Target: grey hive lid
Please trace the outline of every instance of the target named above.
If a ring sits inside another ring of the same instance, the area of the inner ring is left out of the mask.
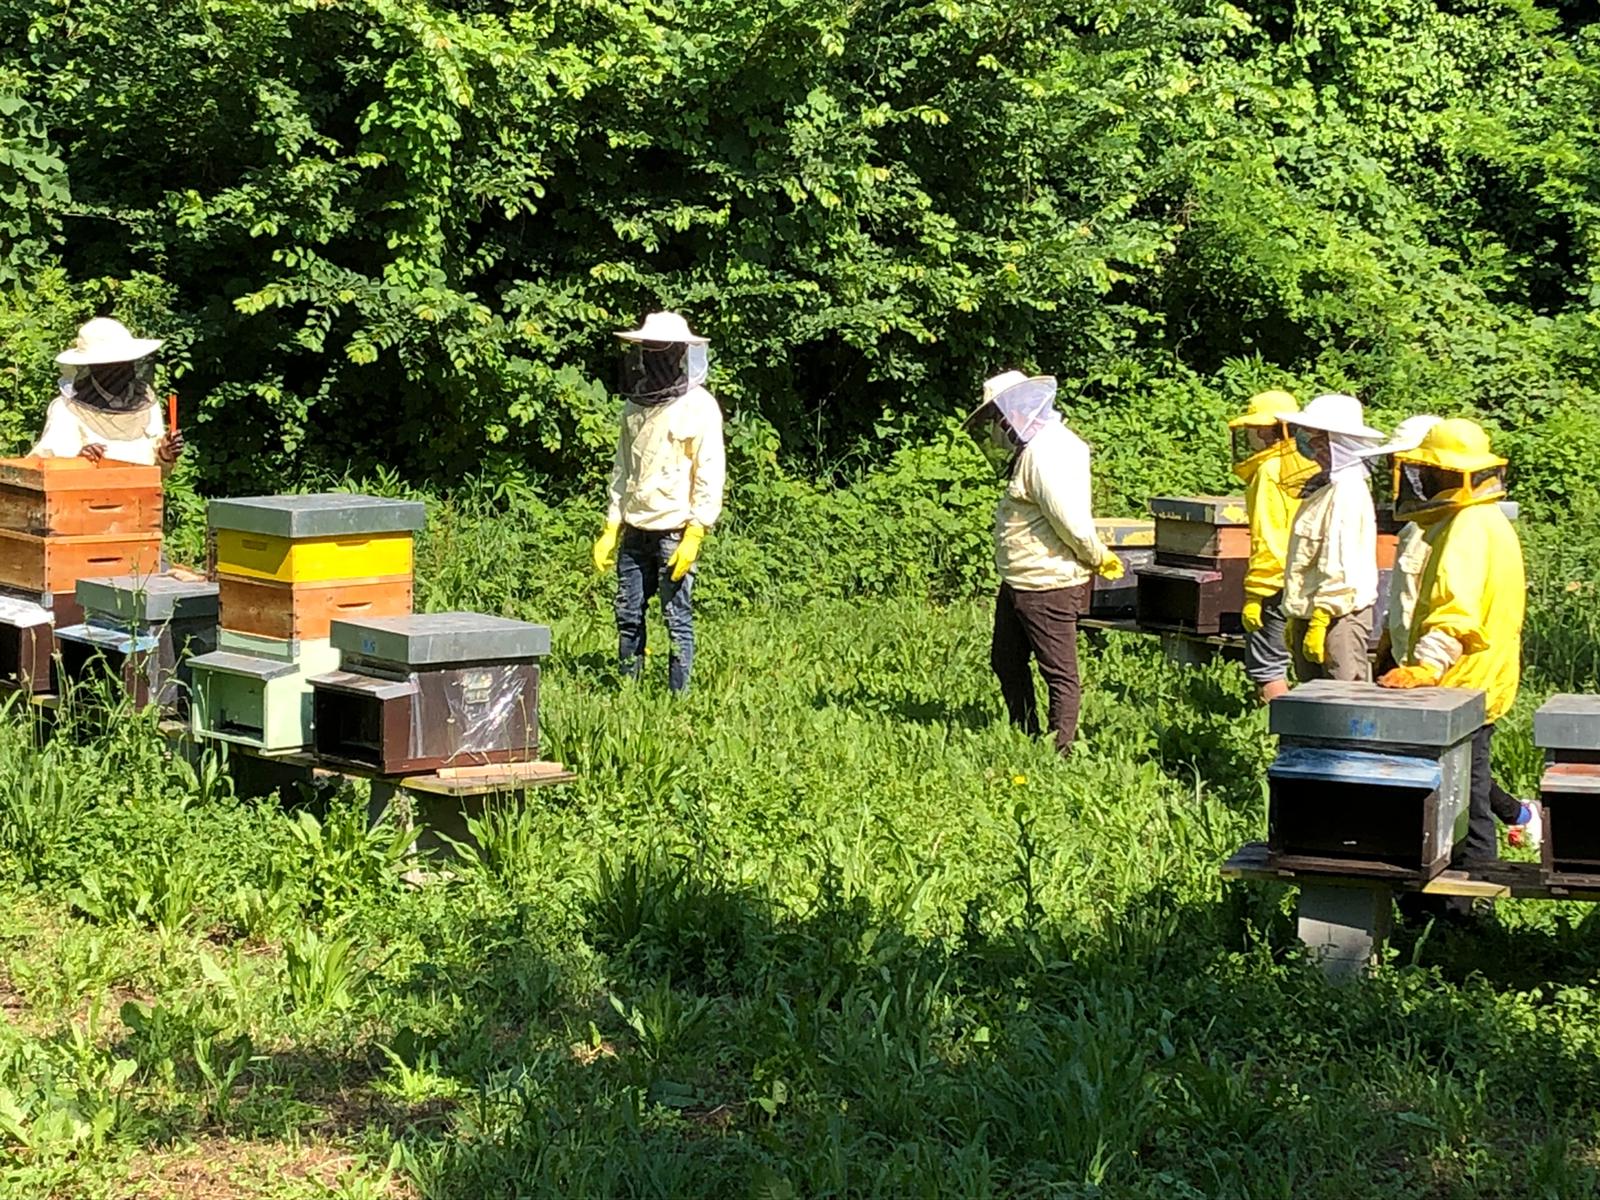
[[[315,494],[250,497],[213,500],[208,503],[208,523],[212,529],[225,529],[294,539],[418,532],[425,527],[426,506],[418,502],[394,500],[353,494],[323,493]]]
[[[331,628],[331,645],[348,655],[417,667],[438,666],[461,662],[489,662],[541,658],[550,653],[550,627],[496,616],[465,612],[451,612],[349,621],[333,620]]]
[[[132,623],[164,622],[176,620],[215,618],[219,611],[217,583],[180,581],[169,575],[127,576],[96,579],[84,579],[77,582],[75,592],[76,599],[86,612]]]
[[[1600,696],[1592,695],[1563,694],[1551,697],[1534,714],[1534,743],[1540,748],[1550,750],[1600,751]]]
[[[1452,688],[1386,689],[1374,684],[1322,680],[1305,684],[1272,701],[1269,707],[1269,730],[1282,737],[1447,748],[1469,737],[1485,722],[1485,699],[1482,691]]]
[[[1149,498],[1148,506],[1153,518],[1185,521],[1214,526],[1236,526],[1248,524],[1243,496],[1160,496]]]

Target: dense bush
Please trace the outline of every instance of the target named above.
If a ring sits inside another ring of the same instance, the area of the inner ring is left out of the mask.
[[[1256,3],[1150,0],[849,4],[841,0],[691,0],[658,6],[607,0],[539,6],[417,0],[0,2],[0,276],[17,281],[0,306],[14,367],[0,433],[15,441],[33,424],[52,383],[48,352],[92,311],[114,311],[175,339],[166,357],[192,411],[210,487],[261,486],[383,464],[446,482],[469,470],[591,488],[610,433],[610,330],[656,304],[681,305],[716,341],[716,390],[759,444],[769,423],[790,469],[841,479],[938,429],[991,369],[1015,364],[1056,371],[1119,496],[1225,481],[1214,418],[1261,382],[1355,388],[1389,415],[1422,408],[1482,410],[1510,430],[1553,421],[1593,439],[1594,294],[1596,46],[1579,12],[1512,0]],[[1529,487],[1558,500],[1566,481],[1540,468],[1543,442],[1527,434],[1516,445]]]

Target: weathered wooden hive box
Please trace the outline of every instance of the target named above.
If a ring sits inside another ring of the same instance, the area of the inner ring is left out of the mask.
[[[59,624],[71,624],[83,619],[74,593],[77,580],[131,574],[153,574],[160,570],[162,509],[160,468],[105,460],[94,464],[83,458],[32,458],[0,459],[0,590],[50,609]]]
[[[1446,866],[1457,844],[1466,836],[1471,768],[1471,739],[1484,720],[1484,695],[1475,690],[1436,688],[1393,691],[1373,684],[1313,681],[1270,703],[1268,728],[1279,737],[1278,755],[1269,768],[1269,861],[1276,866],[1307,872],[1428,880]]]
[[[1092,576],[1090,599],[1090,615],[1106,619],[1133,619],[1137,614],[1138,569],[1154,563],[1155,524],[1153,520],[1132,518],[1101,518],[1096,520],[1096,532],[1100,539],[1123,563],[1124,577],[1114,581]]]
[[[333,623],[332,643],[342,654],[342,669],[313,678],[315,746],[319,757],[394,774],[460,766],[537,760],[539,752],[538,702],[541,660],[550,653],[549,627],[475,613],[441,613]]]
[[[279,753],[310,746],[314,719],[310,679],[338,668],[340,652],[330,642],[331,625],[338,617],[408,615],[412,604],[414,534],[423,527],[426,512],[421,504],[344,493],[240,498],[211,502],[208,515],[219,594],[218,650],[193,661],[195,732]]]
[[[28,693],[46,693],[53,690],[54,615],[50,609],[30,600],[8,595],[0,595],[0,686]]]
[[[1555,695],[1534,714],[1534,742],[1545,751],[1546,767],[1541,782],[1541,799],[1544,809],[1543,869],[1550,884],[1600,886],[1600,695]]]
[[[1239,616],[1244,604],[1244,579],[1248,570],[1250,538],[1243,497],[1200,496],[1196,497],[1154,497],[1148,502],[1155,526],[1154,563],[1137,569],[1137,615],[1141,627],[1207,635],[1241,632]]]
[[[215,650],[219,587],[215,583],[178,580],[165,574],[78,581],[76,598],[85,615],[83,623],[58,629],[56,635],[62,677],[79,685],[105,679],[124,690],[136,709],[152,704],[177,715],[187,713],[191,679],[189,659]]]

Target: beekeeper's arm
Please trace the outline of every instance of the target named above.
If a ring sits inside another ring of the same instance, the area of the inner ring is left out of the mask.
[[[1041,455],[1024,454],[1020,464],[1025,492],[1041,509],[1076,559],[1091,570],[1097,569],[1110,553],[1098,537],[1093,516],[1087,446],[1074,439],[1068,443],[1065,453],[1046,462]]]
[[[44,429],[30,452],[30,456],[61,457],[76,457],[82,452],[86,444],[81,426],[69,410],[64,397],[58,395],[48,407]]]
[[[726,466],[722,416],[715,400],[706,394],[693,439],[691,457],[691,484],[689,504],[692,523],[708,529],[716,522],[722,510],[726,473]]]
[[[1482,545],[1469,540],[1446,539],[1432,550],[1434,559],[1425,578],[1426,588],[1417,601],[1422,612],[1410,658],[1414,664],[1430,668],[1440,678],[1466,653],[1478,653],[1487,648],[1488,640],[1482,602],[1487,589],[1489,564]]]
[[[1284,583],[1285,564],[1284,559],[1291,526],[1298,502],[1284,489],[1278,476],[1263,467],[1255,473],[1246,490],[1246,499],[1250,517],[1250,555],[1244,586],[1247,599],[1266,600],[1281,591]]]

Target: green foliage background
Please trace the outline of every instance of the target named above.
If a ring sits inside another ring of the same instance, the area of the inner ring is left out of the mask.
[[[92,312],[111,312],[170,339],[165,359],[199,445],[205,489],[273,488],[381,466],[447,488],[467,473],[591,501],[613,427],[611,331],[658,304],[683,308],[715,341],[714,386],[731,417],[737,466],[770,479],[848,481],[937,435],[992,370],[1015,365],[1058,373],[1076,422],[1098,447],[1104,506],[1132,510],[1153,490],[1226,485],[1217,419],[1257,385],[1354,389],[1388,418],[1424,409],[1487,415],[1514,451],[1523,503],[1563,506],[1595,475],[1600,416],[1594,391],[1597,51],[1584,5],[1403,0],[1236,5],[1210,0],[864,3],[835,0],[572,0],[546,5],[408,0],[3,1],[0,8],[0,320],[11,369],[0,435],[25,440],[52,390],[50,354]]]

